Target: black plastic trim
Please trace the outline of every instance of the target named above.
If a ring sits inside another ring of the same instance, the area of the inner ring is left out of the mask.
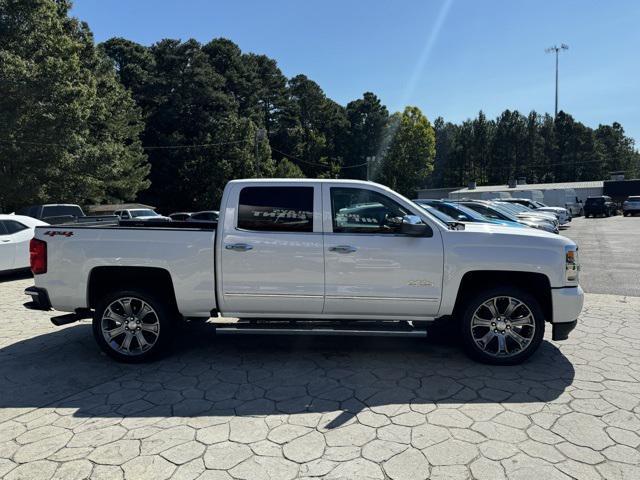
[[[570,322],[554,323],[552,327],[552,340],[557,341],[567,340],[570,332],[575,329],[577,324],[577,320]]]
[[[32,301],[24,304],[26,308],[34,310],[39,310],[48,311],[52,309],[52,306],[49,298],[48,293],[45,289],[33,286],[32,286],[25,289],[24,293],[32,297]]]

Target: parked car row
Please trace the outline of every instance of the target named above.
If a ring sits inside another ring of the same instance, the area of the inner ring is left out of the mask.
[[[414,202],[423,207],[429,207],[449,217],[449,221],[487,223],[519,228],[530,227],[553,233],[559,233],[560,222],[557,215],[552,212],[539,212],[528,208],[518,203],[514,203],[499,201],[471,200],[467,199],[457,200],[431,200],[419,199]]]
[[[207,211],[193,212],[178,212],[170,214],[169,217],[172,220],[177,221],[181,221],[206,222],[217,222],[219,215],[219,211],[213,210]]]

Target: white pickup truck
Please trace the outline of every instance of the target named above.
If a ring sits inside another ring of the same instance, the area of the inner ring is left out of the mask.
[[[217,226],[175,222],[115,227],[50,226],[38,227],[31,245],[31,264],[36,284],[25,292],[32,297],[31,307],[72,313],[51,319],[57,325],[92,317],[94,337],[101,348],[117,360],[135,362],[155,357],[169,346],[175,324],[179,319],[214,318],[217,332],[264,333],[300,331],[328,334],[426,334],[428,324],[437,319],[455,321],[463,345],[474,359],[495,364],[516,364],[530,356],[541,344],[546,322],[551,323],[554,340],[565,340],[575,325],[583,304],[583,292],[578,283],[577,247],[570,239],[538,230],[477,223],[444,223],[411,201],[381,185],[368,182],[339,180],[257,180],[234,180],[225,187]],[[237,323],[216,322],[215,316],[238,317]]]

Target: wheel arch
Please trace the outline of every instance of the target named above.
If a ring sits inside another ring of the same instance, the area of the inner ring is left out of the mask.
[[[123,290],[127,289],[140,290],[155,294],[168,301],[169,306],[177,312],[178,310],[175,292],[172,279],[170,274],[166,269],[155,267],[102,266],[93,268],[90,273],[87,288],[87,303],[90,308],[95,308],[100,300],[105,295],[115,290]]]
[[[539,303],[545,317],[545,321],[552,322],[553,313],[550,280],[545,274],[533,272],[509,271],[498,271],[470,271],[465,273],[461,280],[455,302],[453,312],[454,318],[460,315],[466,304],[467,299],[476,294],[488,289],[503,285],[518,287],[534,296]]]

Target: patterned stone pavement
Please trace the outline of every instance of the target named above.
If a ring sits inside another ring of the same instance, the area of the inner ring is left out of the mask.
[[[282,480],[300,478],[355,479],[600,479],[640,479],[640,298],[589,294],[580,324],[568,342],[553,343],[548,333],[542,349],[531,361],[520,367],[491,367],[473,363],[445,340],[291,337],[273,338],[215,337],[210,325],[188,325],[181,331],[172,356],[155,364],[134,366],[116,364],[96,350],[88,322],[55,329],[48,321],[49,313],[25,311],[22,290],[32,282],[28,279],[13,279],[0,284],[0,479],[213,479]]]

